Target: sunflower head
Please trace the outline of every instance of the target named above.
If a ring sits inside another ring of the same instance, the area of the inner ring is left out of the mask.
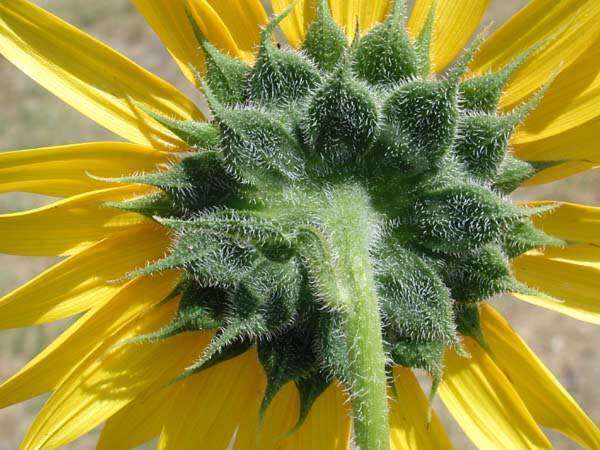
[[[211,331],[215,333],[205,352],[180,378],[197,373],[256,347],[269,382],[262,405],[263,412],[279,390],[290,381],[296,383],[301,397],[301,422],[315,400],[333,380],[342,381],[352,397],[360,395],[350,359],[352,340],[347,325],[349,304],[339,299],[338,261],[365,249],[373,269],[388,371],[394,364],[428,370],[439,383],[446,347],[460,348],[457,331],[482,340],[477,305],[497,294],[509,291],[528,292],[528,288],[513,278],[507,260],[537,247],[561,243],[533,227],[531,217],[547,210],[513,205],[506,196],[536,171],[531,164],[515,159],[507,149],[512,132],[543,96],[543,89],[526,103],[505,114],[497,111],[501,91],[512,73],[531,51],[499,71],[463,81],[463,75],[481,39],[477,39],[443,76],[430,75],[429,47],[433,14],[416,40],[410,38],[405,26],[403,2],[397,2],[386,20],[348,45],[344,33],[332,19],[326,2],[322,2],[299,52],[276,45],[272,34],[294,5],[266,25],[253,67],[216,50],[192,23],[206,56],[206,75],[200,80],[214,119],[208,123],[175,121],[151,112],[152,116],[197,150],[166,171],[116,180],[157,186],[163,193],[111,205],[149,215],[172,230],[173,244],[167,257],[131,274],[137,276],[176,268],[184,271],[180,309],[170,325],[155,333],[139,337],[135,341],[162,340],[187,331]],[[347,229],[354,233],[353,242],[341,242]]]
[[[98,142],[0,153],[0,192],[21,191],[66,198],[33,210],[0,215],[0,253],[68,257],[0,300],[0,328],[23,327],[85,314],[14,376],[0,384],[0,409],[53,390],[22,444],[22,449],[58,449],[105,422],[97,450],[133,448],[160,434],[159,449],[347,449],[353,444],[362,450],[453,448],[414,372],[425,369],[432,377],[430,396],[437,394],[477,448],[552,448],[539,426],[555,429],[589,448],[600,448],[600,431],[487,300],[501,293],[598,324],[599,208],[560,202],[513,203],[509,197],[516,188],[549,182],[598,166],[598,64],[600,3],[596,0],[533,0],[483,43],[485,32],[468,44],[490,0],[416,0],[407,24],[402,0],[271,0],[276,15],[269,21],[263,0],[132,0],[188,78],[204,95],[210,120],[180,91],[118,53],[27,0],[0,0],[0,53],[51,92],[129,142]]]

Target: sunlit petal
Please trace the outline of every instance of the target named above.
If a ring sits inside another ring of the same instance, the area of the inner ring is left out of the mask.
[[[102,177],[118,177],[132,174],[137,172],[156,171],[160,165],[170,162],[169,155],[141,145],[118,142],[96,142],[25,150],[0,152],[0,192],[29,192],[58,197],[70,196],[111,187],[105,182],[96,180],[91,176]]]
[[[300,0],[290,14],[281,22],[280,26],[291,45],[297,48],[301,45],[305,37],[308,28],[316,15],[317,0]],[[271,0],[272,7],[276,14],[283,12],[290,4],[290,0]]]
[[[185,96],[172,86],[95,39],[31,3],[25,0],[3,0],[0,4],[0,53],[37,82],[83,114],[117,134],[133,142],[159,148],[163,147],[177,149],[188,148],[185,144],[139,109],[140,103],[164,115],[182,119],[202,119],[202,114]]]
[[[547,295],[532,295],[514,294],[517,298],[570,316],[591,323],[600,324],[600,247],[592,245],[577,245],[564,248],[550,248],[543,251],[530,252],[512,260],[511,264],[516,278],[521,281]]]
[[[432,412],[430,421],[429,414],[430,405],[415,376],[410,369],[395,367],[394,372],[395,394],[390,401],[390,438],[392,450],[416,449],[423,450],[441,450],[453,448],[444,428],[435,412]]]
[[[490,348],[490,355],[508,378],[534,418],[540,425],[560,431],[590,449],[600,448],[600,431],[586,415],[558,381],[510,326],[506,320],[489,305],[484,305],[481,309],[481,322],[486,341]]]
[[[383,21],[387,15],[391,3],[390,0],[330,0],[329,2],[334,20],[345,30],[346,34],[351,41],[354,38],[357,27],[359,28],[361,35],[365,34],[376,24]]]
[[[158,389],[173,379],[198,355],[206,341],[198,338],[198,333],[190,333],[152,344],[116,346],[101,358],[93,355],[83,361],[63,380],[43,407],[30,429],[22,445],[23,450],[31,450],[45,447],[54,448],[67,444],[93,429],[149,389]],[[114,343],[141,334],[154,331],[167,323],[175,311],[177,304],[173,301],[150,310],[147,315],[136,321],[135,326],[129,327],[114,335]]]
[[[426,21],[432,6],[436,6],[435,18],[430,55],[434,71],[442,71],[448,64],[452,62],[465,46],[479,26],[482,19],[490,3],[490,0],[416,0],[408,25],[409,29],[414,36],[418,35]]]
[[[563,70],[551,86],[539,105],[527,118],[513,138],[515,145],[543,139],[563,133],[600,117],[600,68],[597,63],[600,59],[600,31],[597,36],[577,60]],[[595,23],[600,23],[600,11],[596,16]]]
[[[147,279],[137,279],[120,288],[114,296],[105,303],[100,303],[69,328],[18,372],[0,386],[0,408],[27,400],[52,389],[82,360],[93,354],[105,351],[111,340],[113,335],[132,323],[138,316],[167,297],[174,288],[179,275],[175,273],[170,273],[163,276]]]
[[[471,354],[470,358],[459,357],[454,351],[447,351],[445,361],[446,365],[444,377],[439,389],[439,395],[455,419],[477,448],[502,450],[511,449],[552,449],[551,444],[539,428],[511,383],[494,363],[474,341],[465,337],[465,348]]]
[[[103,203],[111,201],[128,199],[153,190],[145,186],[127,186],[89,192],[65,199],[37,209],[22,212],[0,215],[0,235],[4,236],[0,243],[0,251],[9,254],[41,256],[71,255],[110,235],[136,225],[151,223],[150,219],[138,214],[125,212],[113,208],[103,207]]]
[[[258,408],[257,393],[258,381],[262,375],[255,352],[250,351],[238,357],[220,364],[200,374],[192,376],[182,382],[175,400],[177,406],[165,424],[158,447],[159,450],[194,450],[199,448],[216,449],[226,448],[232,439],[241,416],[252,414],[252,409]]]
[[[513,78],[503,96],[502,107],[508,107],[521,101],[543,85],[561,66],[566,68],[589,48],[600,32],[596,25],[600,17],[600,4],[595,0],[566,0],[558,2],[554,0],[532,0],[494,33],[483,45],[477,54],[471,68],[476,73],[484,73],[490,70],[497,70],[510,62],[517,56],[537,44],[547,42],[542,50],[524,65]]]

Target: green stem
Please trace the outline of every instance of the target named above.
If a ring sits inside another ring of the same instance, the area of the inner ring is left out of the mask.
[[[328,290],[332,306],[344,313],[344,328],[348,352],[348,386],[352,395],[352,406],[355,438],[360,450],[389,450],[389,434],[387,389],[385,365],[386,359],[383,347],[382,326],[372,264],[369,251],[375,234],[374,215],[371,209],[368,196],[359,188],[345,186],[335,190],[330,198],[328,206],[323,218],[331,247],[331,276]]]

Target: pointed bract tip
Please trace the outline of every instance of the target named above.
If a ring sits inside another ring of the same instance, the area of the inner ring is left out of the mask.
[[[539,106],[548,91],[562,70],[562,65],[552,73],[542,87],[537,90],[530,98],[523,103],[512,110],[510,114],[514,119],[516,125],[524,121],[527,116]]]
[[[466,73],[476,53],[489,34],[493,24],[489,23],[475,38],[471,44],[466,48],[450,70],[448,74],[447,81],[458,86],[459,81]]]
[[[396,21],[400,21],[404,22],[406,17],[406,0],[394,0],[390,13],[387,20]]]
[[[427,418],[427,428],[430,428],[433,417],[433,409],[432,404],[437,394],[439,387],[441,383],[442,377],[441,370],[440,372],[431,374],[432,379],[432,383],[428,397]]]
[[[351,48],[355,48],[358,44],[360,40],[361,34],[361,30],[359,18],[358,16],[355,17],[354,34],[353,39],[351,44]]]
[[[209,107],[215,118],[220,119],[225,111],[225,107],[214,93],[206,81],[207,80],[201,80],[200,88],[207,102]]]
[[[271,39],[272,35],[277,27],[294,9],[298,4],[300,0],[292,0],[289,5],[278,14],[273,15],[270,20],[267,24],[263,29],[261,33],[261,46],[264,45],[271,44]]]
[[[185,5],[184,7],[187,18],[192,28],[194,36],[200,45],[203,46],[208,40],[204,34],[201,30],[195,17],[194,16],[194,12],[190,9],[188,5]]]
[[[317,15],[318,17],[322,17],[324,15],[331,15],[331,11],[330,9],[328,0],[318,0],[317,9]]]
[[[416,40],[417,49],[421,62],[421,69],[420,71],[422,76],[428,76],[432,68],[432,63],[430,55],[432,38],[433,34],[437,4],[437,0],[434,0],[431,5],[425,22]]]

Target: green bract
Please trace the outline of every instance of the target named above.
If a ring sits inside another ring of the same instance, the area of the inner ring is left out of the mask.
[[[316,19],[309,30],[301,53],[276,46],[271,35],[284,14],[267,26],[253,68],[222,54],[197,33],[207,61],[203,87],[214,117],[211,123],[179,122],[153,115],[196,150],[166,171],[117,180],[157,186],[163,193],[116,205],[146,214],[172,229],[173,245],[169,255],[134,274],[150,274],[173,268],[183,269],[181,310],[168,327],[140,340],[164,339],[189,330],[214,330],[214,336],[206,351],[181,377],[194,374],[255,347],[269,380],[262,411],[287,382],[296,382],[302,400],[300,423],[319,394],[335,379],[345,385],[354,402],[355,428],[368,412],[360,399],[373,384],[365,373],[378,348],[387,358],[387,370],[394,364],[429,370],[437,384],[442,374],[444,349],[461,347],[457,332],[482,340],[476,305],[499,293],[528,289],[513,279],[507,259],[539,246],[561,244],[533,227],[530,217],[545,211],[514,205],[506,196],[536,171],[532,166],[511,156],[507,148],[512,131],[540,99],[541,93],[508,115],[496,112],[502,88],[521,60],[497,73],[461,81],[477,42],[442,76],[429,75],[430,22],[416,42],[406,33],[402,5],[397,3],[388,20],[348,46],[343,33],[332,20],[325,2],[321,2]]]

